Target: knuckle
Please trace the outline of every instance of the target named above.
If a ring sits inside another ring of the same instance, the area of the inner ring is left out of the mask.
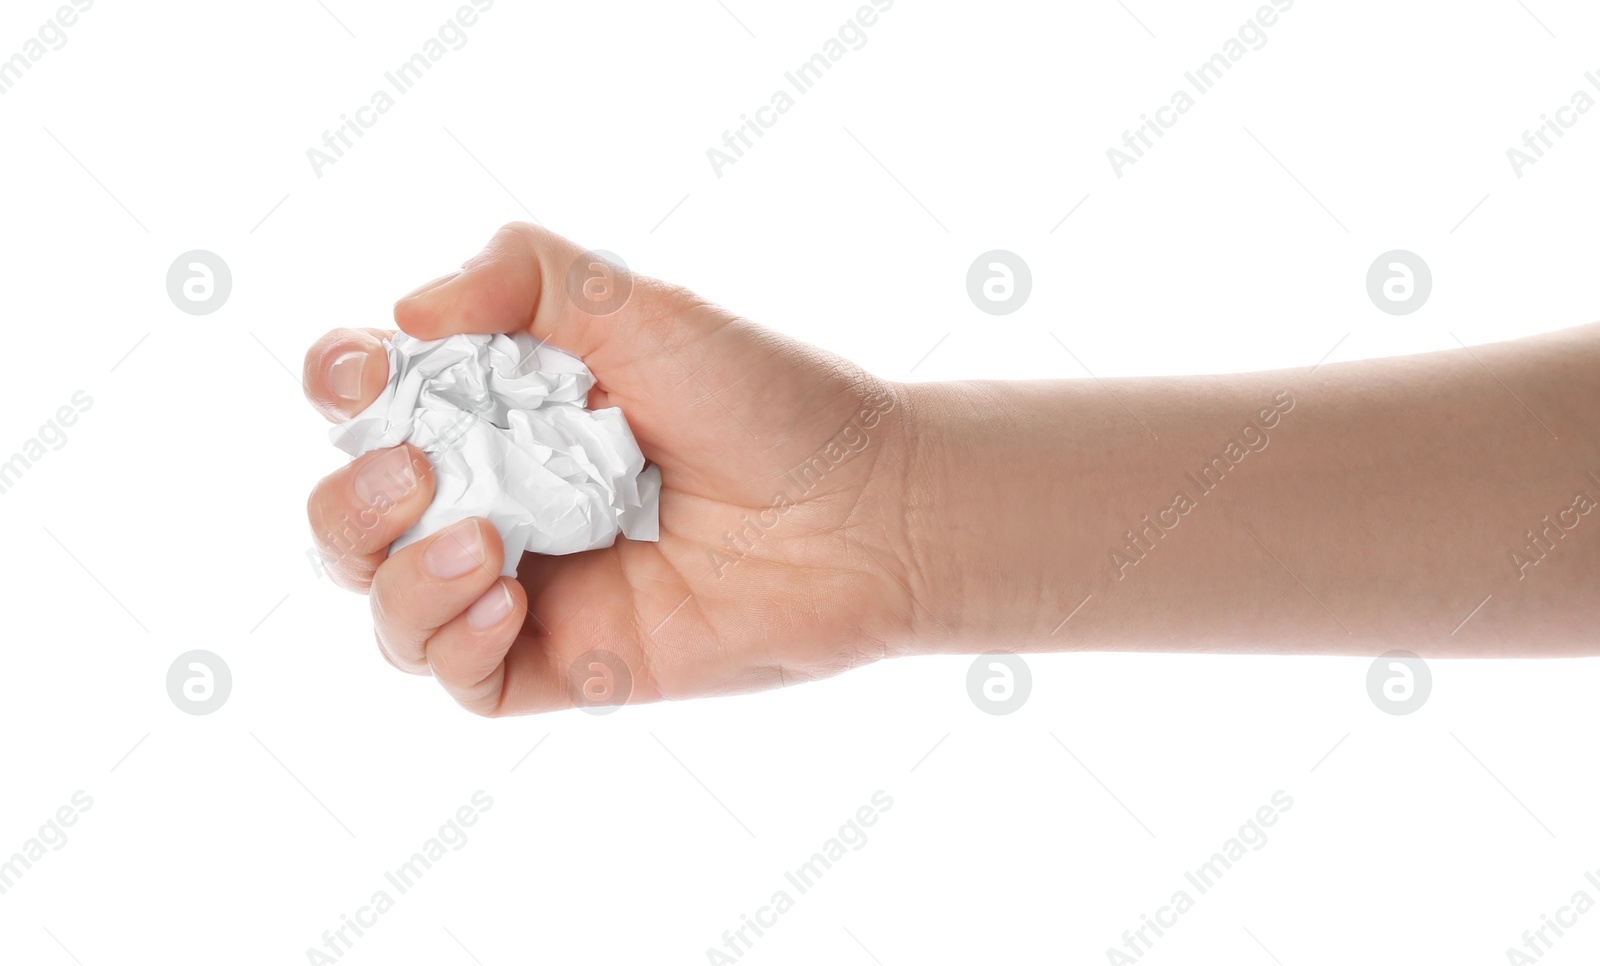
[[[432,464],[420,449],[404,444],[410,472],[403,482],[386,483],[390,488],[371,503],[362,500],[356,491],[355,478],[362,467],[381,457],[367,453],[318,482],[307,499],[307,516],[316,544],[326,556],[365,558],[381,552],[418,519],[432,499],[435,484]]]
[[[392,314],[397,327],[402,331],[411,332],[419,331],[432,317],[425,304],[418,300],[408,299],[401,299],[394,304]]]
[[[486,675],[479,676],[459,668],[452,668],[447,657],[430,648],[426,656],[433,673],[460,707],[477,716],[491,719],[505,716],[509,713],[505,707],[503,683],[507,678],[503,661]]]
[[[463,708],[476,716],[487,719],[497,719],[506,716],[506,712],[499,701],[485,698],[464,695],[457,697],[457,703]]]
[[[335,533],[328,527],[328,492],[325,480],[314,488],[308,497],[306,507],[307,517],[315,545],[325,559],[331,562],[343,555],[338,547]]]
[[[528,242],[536,242],[541,240],[543,236],[543,230],[534,224],[526,221],[513,221],[505,224],[499,229],[500,233],[515,235]]]
[[[330,558],[324,555],[326,571],[333,582],[342,589],[363,595],[370,594],[372,581],[370,570],[346,557]]]
[[[387,575],[381,566],[374,575],[369,596],[373,623],[381,640],[383,636],[383,628],[392,625],[399,619],[390,600],[392,589],[392,580],[386,579]]]
[[[335,479],[339,473],[318,484],[308,499],[307,513],[316,546],[326,559],[337,561],[355,554],[365,554],[371,549],[366,546],[368,529],[352,518],[345,506],[348,502],[338,494],[343,482]]]
[[[374,630],[374,641],[380,653],[387,663],[396,669],[404,673],[416,676],[429,676],[431,672],[426,662],[414,663],[405,661],[396,656],[395,652],[385,643],[381,632],[375,625]]]

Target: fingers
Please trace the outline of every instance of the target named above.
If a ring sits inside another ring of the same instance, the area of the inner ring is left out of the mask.
[[[386,659],[397,668],[415,674],[431,674],[464,709],[486,716],[550,712],[575,707],[577,688],[592,700],[584,681],[601,673],[616,700],[601,703],[626,703],[636,691],[640,654],[626,643],[633,625],[628,617],[612,615],[595,623],[569,619],[593,611],[573,603],[566,620],[549,625],[530,614],[530,592],[546,607],[552,592],[569,601],[582,597],[570,592],[576,576],[571,559],[531,555],[522,559],[523,581],[499,575],[504,554],[498,534],[486,520],[474,517],[395,553],[373,577],[371,598],[377,641]],[[618,648],[629,657],[625,672],[595,656],[597,648]],[[592,662],[575,664],[579,657],[596,657]]]
[[[625,704],[635,691],[631,675],[619,683],[613,666],[595,656],[593,640],[560,629],[553,635],[536,616],[531,621],[544,633],[536,635],[526,623],[530,618],[528,592],[523,583],[502,577],[463,613],[440,628],[426,645],[427,663],[443,687],[465,709],[484,716],[542,713],[573,708],[587,680],[607,682],[606,703]],[[524,562],[555,560],[529,556]]]
[[[429,667],[447,692],[464,708],[480,715],[495,716],[505,710],[506,682],[514,676],[513,668],[522,662],[544,660],[537,648],[512,648],[522,628],[527,609],[526,593],[516,579],[499,578],[464,612],[440,628],[427,644],[426,655]]]
[[[635,279],[627,270],[602,261],[570,241],[535,225],[517,223],[500,228],[481,253],[464,263],[462,270],[430,282],[397,301],[393,314],[400,329],[421,339],[436,339],[458,333],[507,333],[525,330],[559,348],[586,357],[621,326],[635,324],[641,315],[627,306]]]
[[[399,447],[367,453],[319,481],[308,501],[307,510],[317,548],[331,577],[342,586],[364,592],[370,585],[375,572],[386,556],[388,545],[414,525],[434,497],[434,480],[431,464],[423,452],[407,443]]]
[[[483,519],[470,517],[392,555],[377,571],[372,580],[371,603],[377,638],[384,652],[399,667],[417,674],[428,669],[427,644],[437,631],[468,610],[500,580],[504,553],[498,533]]]
[[[390,333],[377,329],[344,329],[328,332],[308,350],[304,360],[303,385],[306,396],[319,411],[332,422],[342,422],[357,414],[377,398],[389,379],[388,357],[383,343]]]
[[[486,520],[475,518],[460,522],[395,554],[381,566],[373,580],[371,600],[378,643],[388,661],[408,673],[433,674],[448,693],[465,708],[480,715],[495,716],[509,709],[522,712],[570,707],[561,677],[551,671],[544,647],[516,647],[528,613],[527,592],[516,579],[499,576],[504,549],[497,533]]]

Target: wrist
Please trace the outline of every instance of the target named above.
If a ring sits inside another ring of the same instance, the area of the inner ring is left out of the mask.
[[[952,441],[941,431],[947,409],[946,387],[940,383],[899,384],[904,441],[901,480],[900,532],[897,546],[905,600],[900,602],[902,653],[935,653],[952,650],[958,633],[949,624],[966,609],[952,595],[962,592],[959,568],[949,563],[959,552],[958,535],[970,522],[943,515],[940,509],[948,504],[948,495],[965,488],[953,477],[960,461],[952,458]]]
[[[1089,592],[1103,589],[1105,575],[1095,570],[1097,555],[1079,553],[1097,512],[1092,491],[1118,492],[1128,481],[1105,463],[1106,448],[1083,413],[1083,389],[1068,383],[1014,382],[956,382],[902,385],[907,446],[902,521],[906,591],[913,599],[905,609],[907,653],[976,653],[992,649],[1033,650],[1065,647],[1069,636],[1056,634]]]
[[[1030,547],[1036,526],[1027,522],[1026,497],[1011,487],[1030,446],[1017,447],[1015,411],[1004,386],[975,383],[924,383],[899,385],[904,441],[899,552],[905,599],[901,606],[904,653],[961,653],[1008,645],[1015,606],[1036,607],[1038,603],[1022,585],[1039,572]],[[1008,585],[1024,599],[999,600],[994,590]],[[1010,456],[1001,461],[999,449],[1009,449]]]

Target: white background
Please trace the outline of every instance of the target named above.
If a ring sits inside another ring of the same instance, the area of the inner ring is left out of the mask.
[[[1433,662],[1433,698],[1405,718],[1378,712],[1364,689],[1368,659],[1068,655],[1032,657],[1033,695],[1018,713],[990,717],[967,699],[967,657],[893,661],[802,688],[745,697],[487,722],[462,712],[430,681],[397,674],[375,652],[364,599],[339,591],[307,563],[306,491],[342,461],[296,384],[304,347],[331,326],[387,326],[393,299],[473,254],[503,221],[532,219],[892,378],[1087,377],[1051,333],[1099,376],[1268,368],[1468,345],[1592,321],[1599,112],[1584,116],[1547,157],[1516,178],[1505,152],[1600,69],[1600,12],[1572,0],[1469,0],[1463,3],[1301,2],[1145,158],[1116,178],[1105,152],[1247,20],[1255,2],[898,3],[745,157],[716,177],[705,153],[834,33],[858,4],[697,0],[525,5],[502,0],[341,161],[315,175],[305,153],[451,17],[455,2],[99,3],[0,100],[0,278],[5,298],[1,460],[82,389],[94,407],[0,502],[7,629],[0,683],[0,859],[81,789],[94,799],[67,838],[0,897],[0,960],[21,963],[299,963],[479,788],[495,801],[462,849],[449,854],[343,957],[349,963],[706,962],[713,948],[880,788],[894,807],[744,958],[751,963],[1098,962],[1279,788],[1295,803],[1253,851],[1144,957],[1150,963],[1497,962],[1600,869],[1594,814],[1595,661]],[[1422,311],[1397,319],[1372,306],[1363,279],[1377,254],[1400,247],[1429,261],[1435,290]],[[1028,260],[1034,292],[1021,312],[997,319],[967,301],[964,275],[977,254],[998,247]],[[189,249],[216,251],[233,269],[232,298],[208,317],[179,313],[165,292],[167,266]],[[233,668],[232,698],[208,717],[182,714],[165,691],[167,665],[194,647],[215,651]],[[0,8],[0,58],[21,50],[56,4],[17,0]],[[1577,963],[1600,954],[1600,912],[1589,912],[1544,961]],[[1395,547],[1427,546],[1428,532],[1394,533]]]

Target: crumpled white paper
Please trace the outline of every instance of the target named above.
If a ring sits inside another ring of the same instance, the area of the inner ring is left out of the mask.
[[[436,493],[420,520],[390,546],[391,553],[465,518],[487,517],[505,543],[504,576],[513,576],[522,551],[556,555],[612,546],[619,532],[632,540],[658,540],[660,471],[646,462],[620,409],[590,410],[584,407],[595,378],[578,358],[537,342],[529,335],[455,335],[436,341],[417,340],[398,332],[387,344],[390,368],[389,382],[371,406],[330,432],[333,443],[353,457],[408,441],[426,453],[433,465]]]

